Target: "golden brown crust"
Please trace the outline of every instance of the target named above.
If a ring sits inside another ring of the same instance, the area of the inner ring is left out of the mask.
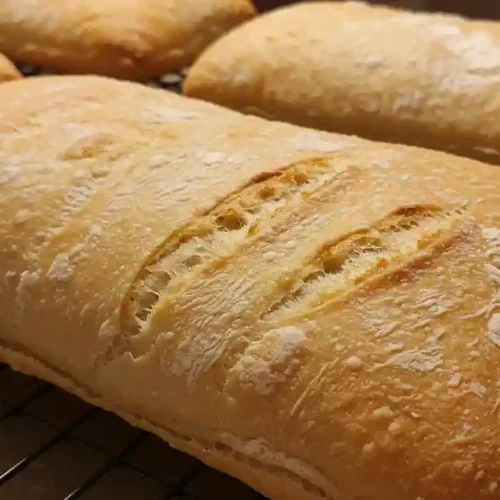
[[[309,2],[277,10],[254,20],[228,34],[209,47],[193,65],[184,86],[184,94],[210,101],[245,112],[325,130],[358,135],[377,140],[397,142],[450,151],[500,164],[500,131],[497,118],[500,108],[500,25],[496,22],[474,21],[450,15],[414,13],[353,2]]]
[[[220,35],[254,15],[255,10],[250,0],[217,0],[209,2],[200,2],[196,0],[82,0],[69,2],[65,0],[35,0],[28,2],[20,2],[16,0],[1,0],[0,5],[0,50],[13,60],[44,67],[63,73],[91,73],[137,80],[145,80],[189,65],[203,49]]]
[[[43,377],[156,433],[175,445],[279,500],[442,500],[499,499],[500,450],[498,365],[500,360],[500,170],[474,161],[420,149],[371,142],[244,116],[213,105],[130,84],[96,77],[44,77],[0,86],[0,310],[10,312],[0,318],[0,358],[18,369]]]
[[[6,57],[0,54],[0,83],[5,82],[11,80],[18,79],[22,77],[21,73],[17,69]]]

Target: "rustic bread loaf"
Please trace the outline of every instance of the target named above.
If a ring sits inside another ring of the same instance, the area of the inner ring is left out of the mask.
[[[206,46],[223,33],[254,15],[255,10],[250,0],[213,0],[209,1],[189,0],[41,0],[19,1],[15,0],[0,0],[0,50],[13,60],[44,67],[60,72],[71,73],[93,73],[137,80],[145,80],[188,65]]]
[[[216,106],[126,82],[84,76],[28,79],[0,85],[0,359],[20,370],[42,377],[157,434],[175,446],[244,481],[271,498],[281,500],[459,500],[500,499],[499,357],[500,353],[500,169],[442,153],[361,140],[243,115]]]
[[[450,15],[412,13],[379,6],[375,7],[356,2],[312,2],[280,9],[258,18],[235,30],[209,47],[193,66],[184,87],[186,95],[201,98],[242,111],[326,130],[359,135],[376,140],[399,142],[446,150],[500,164],[500,23],[473,21]]]
[[[0,83],[11,80],[23,77],[13,64],[4,56],[0,53]]]

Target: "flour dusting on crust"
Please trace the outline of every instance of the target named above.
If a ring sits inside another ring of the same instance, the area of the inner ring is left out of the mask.
[[[299,459],[288,456],[285,453],[274,450],[271,445],[264,438],[248,439],[244,439],[227,432],[219,433],[219,438],[221,442],[236,452],[262,463],[271,466],[283,468],[327,492],[334,498],[338,498],[339,493],[323,475],[310,465]]]
[[[486,272],[495,289],[494,295],[489,305],[480,312],[489,315],[486,335],[489,340],[496,346],[500,348],[500,312],[496,312],[500,309],[500,228],[483,228],[482,234],[487,243],[487,251],[484,253],[487,260],[485,267]]]
[[[294,326],[289,326],[283,328],[272,330],[264,334],[263,338],[258,342],[249,346],[233,369],[241,386],[247,388],[251,388],[261,395],[268,395],[272,393],[277,385],[285,382],[294,370],[301,364],[297,356],[306,346],[308,341],[305,331]]]

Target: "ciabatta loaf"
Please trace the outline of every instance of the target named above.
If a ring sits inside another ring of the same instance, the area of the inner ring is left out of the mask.
[[[11,80],[21,78],[22,76],[20,72],[16,68],[6,57],[0,54],[0,83]]]
[[[361,140],[246,116],[212,105],[132,84],[95,77],[47,77],[3,84],[0,94],[0,359],[23,371],[42,377],[159,435],[173,445],[246,482],[276,500],[472,500],[500,498],[500,204],[498,168],[436,152]]]
[[[234,30],[209,47],[192,67],[185,85],[185,95],[203,98],[238,110],[326,130],[355,134],[378,140],[399,142],[445,150],[500,163],[500,126],[497,118],[500,111],[500,23],[472,21],[458,16],[416,13],[353,2],[310,2],[276,10]]]
[[[188,65],[209,44],[223,33],[253,16],[256,11],[250,0],[23,0],[0,0],[0,50],[13,60],[44,67],[63,73],[91,73],[137,80],[145,80]]]

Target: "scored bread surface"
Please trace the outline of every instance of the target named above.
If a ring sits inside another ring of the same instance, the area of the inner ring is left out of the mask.
[[[465,500],[500,497],[499,363],[500,359],[500,170],[474,161],[420,149],[371,142],[241,115],[214,105],[100,77],[42,77],[0,86],[0,301],[0,358],[18,369],[42,377],[157,434],[175,446],[244,481],[271,498],[281,500]]]
[[[202,50],[220,35],[253,16],[256,11],[250,0],[71,0],[0,0],[0,50],[13,60],[47,68],[60,73],[90,73],[137,80],[147,80],[172,70],[178,70],[192,63]]]
[[[491,21],[473,21],[453,15],[417,13],[354,2],[306,2],[279,9],[257,18],[234,30],[210,46],[193,65],[184,86],[186,95],[207,100],[248,113],[331,131],[360,135],[371,139],[409,144],[454,152],[500,164],[500,129],[497,118],[500,110],[500,23]]]

